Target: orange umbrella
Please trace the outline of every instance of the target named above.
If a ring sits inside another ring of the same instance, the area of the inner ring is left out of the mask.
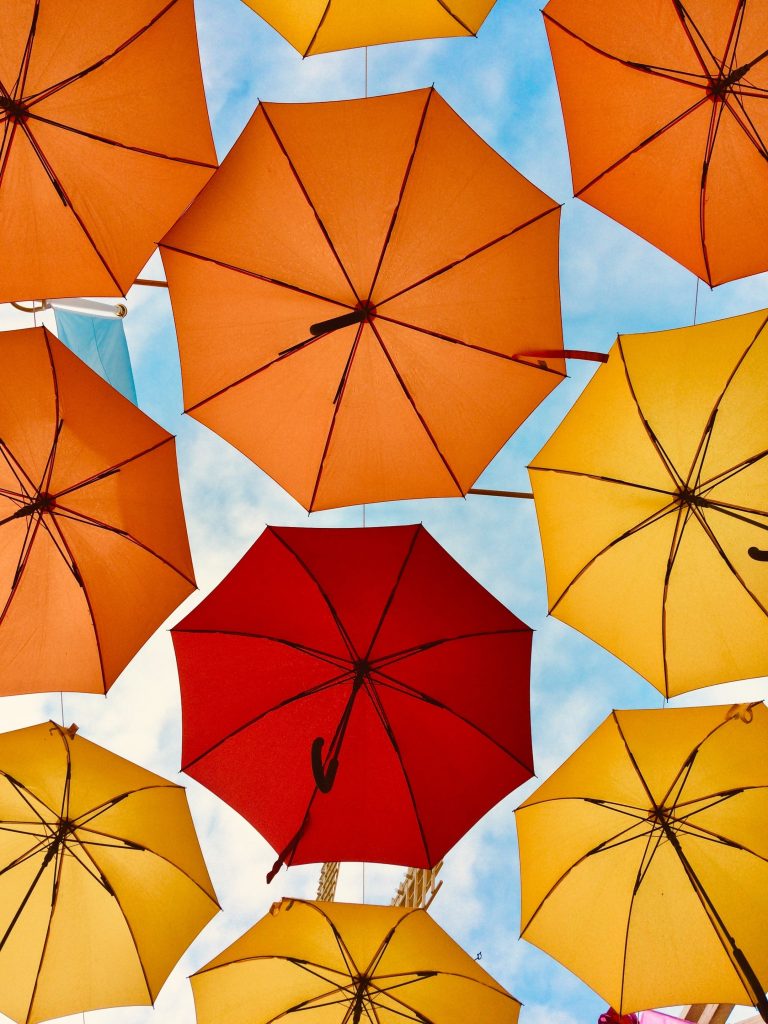
[[[712,285],[768,269],[765,239],[768,229],[768,109],[768,12],[765,4],[749,0],[708,0],[704,3],[597,0],[549,0],[544,13],[563,108],[576,195],[639,234]]]
[[[4,254],[0,268],[0,301],[88,294],[117,295],[126,293],[164,231],[172,224],[209,177],[216,163],[201,78],[192,0],[48,0],[5,0],[0,48],[0,230]]]
[[[195,585],[179,491],[174,439],[86,366],[44,328],[4,332],[0,354],[0,695],[55,690],[105,692],[135,653]]]
[[[534,346],[562,346],[557,259],[559,207],[485,144],[432,89],[366,99],[312,104],[261,104],[211,183],[161,242],[179,340],[186,411],[232,442],[310,510],[391,499],[464,494],[507,439],[565,373],[562,359],[541,366],[518,355]]]
[[[244,0],[248,5],[268,22],[305,57],[313,54],[378,44],[418,39],[476,35],[495,0],[386,0],[337,0],[332,4],[324,0],[306,0],[302,3],[287,3],[283,0]]]

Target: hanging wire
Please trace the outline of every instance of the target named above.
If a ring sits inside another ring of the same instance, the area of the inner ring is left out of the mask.
[[[369,97],[368,96],[368,48],[367,45],[364,49],[364,56],[365,78],[365,98]]]
[[[362,503],[362,527],[365,528],[366,526],[366,505]]]
[[[65,724],[64,719],[64,709],[63,696],[63,692],[60,691],[60,702],[61,724],[63,728]]]
[[[699,290],[700,280],[697,275],[696,281],[696,285],[695,300],[694,308],[693,325],[695,326],[697,322],[697,310],[698,306]]]

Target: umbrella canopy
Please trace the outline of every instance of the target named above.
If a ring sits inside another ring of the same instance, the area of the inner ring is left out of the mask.
[[[162,248],[178,335],[186,411],[237,446],[309,510],[411,497],[463,495],[525,417],[562,378],[565,364],[559,358],[542,365],[517,355],[527,348],[561,346],[557,251],[559,207],[493,152],[432,89],[368,99],[308,104],[261,104],[213,180],[164,239]]]
[[[144,642],[195,586],[179,488],[174,438],[100,378],[43,327],[3,333],[0,356],[0,694],[61,690],[105,692]]]
[[[373,0],[304,0],[299,3],[287,4],[282,0],[244,0],[247,4],[273,26],[304,57],[314,54],[371,45],[419,39],[476,35],[495,0],[391,0],[386,4]]]
[[[520,1004],[472,959],[421,909],[283,899],[257,924],[191,978],[198,1024],[267,1024],[295,1012],[308,1024],[359,1024],[360,1020],[391,1024],[407,1021],[435,1024],[517,1024]]]
[[[546,567],[550,612],[589,636],[637,670],[667,696],[728,680],[764,675],[768,670],[768,571],[754,556],[765,543],[768,520],[768,336],[765,311],[698,326],[618,338],[607,359],[530,467]]]
[[[158,241],[208,179],[216,164],[201,77],[192,0],[99,0],[5,0],[0,51],[0,234],[4,240],[0,271],[0,301],[82,295],[122,295],[128,290]]]
[[[491,807],[532,774],[528,689],[531,631],[459,566],[421,526],[364,529],[268,528],[224,581],[172,631],[180,675],[183,722],[183,768],[246,817],[281,854],[277,865],[318,861],[368,860],[431,867]]]
[[[768,170],[766,166],[768,74],[768,11],[760,0],[650,0],[628,0],[617,5],[613,0],[549,0],[544,13],[562,103],[576,195],[639,234],[712,285],[768,269],[764,240],[768,229]]]
[[[51,722],[0,735],[0,1010],[19,1024],[26,1024],[97,1008],[152,1003],[176,961],[218,908],[196,836],[183,789],[76,735],[76,725],[67,730]]]
[[[586,741],[516,812],[521,864],[523,937],[546,951],[579,976],[622,1013],[651,1006],[703,1003],[753,1003],[768,1020],[765,990],[768,983],[768,840],[765,823],[768,806],[768,711],[760,705],[613,712]]]

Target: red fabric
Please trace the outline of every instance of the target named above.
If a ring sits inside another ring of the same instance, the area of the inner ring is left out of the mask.
[[[290,863],[361,860],[430,867],[492,806],[532,775],[529,698],[531,631],[461,568],[421,526],[358,529],[268,528],[223,582],[172,631],[180,677],[183,719],[183,768],[245,816]],[[320,791],[312,767],[312,744],[321,736],[326,773],[333,739],[346,714],[347,722],[338,750],[338,772],[329,793]]]
[[[637,1014],[631,1013],[625,1015],[621,1015],[611,1006],[607,1011],[600,1016],[598,1020],[598,1024],[639,1024],[639,1018]]]

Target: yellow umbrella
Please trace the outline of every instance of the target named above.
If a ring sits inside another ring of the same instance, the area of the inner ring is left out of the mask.
[[[66,730],[50,722],[0,735],[0,1010],[15,1021],[26,1024],[96,1008],[152,1003],[166,978],[187,946],[218,909],[182,788],[76,735],[76,725]]]
[[[522,895],[522,936],[567,966],[621,1013],[655,1006],[702,1003],[753,1003],[768,1021],[765,990],[768,979],[768,767],[768,712],[763,704],[714,707],[613,712],[586,741],[516,812],[520,851]]]
[[[248,5],[274,27],[304,57],[314,54],[371,45],[419,39],[475,35],[496,0],[356,0],[302,0],[291,2],[284,0],[244,0]]]
[[[529,467],[544,551],[550,612],[613,652],[668,696],[715,683],[768,673],[768,569],[758,560],[768,527],[768,313],[763,311],[693,327],[620,338],[566,418]]]
[[[199,1024],[266,1024],[294,1013],[305,1024],[402,1024],[406,1021],[433,1024],[516,1024],[521,1005],[471,958],[421,909],[283,899],[257,924],[191,978]]]

